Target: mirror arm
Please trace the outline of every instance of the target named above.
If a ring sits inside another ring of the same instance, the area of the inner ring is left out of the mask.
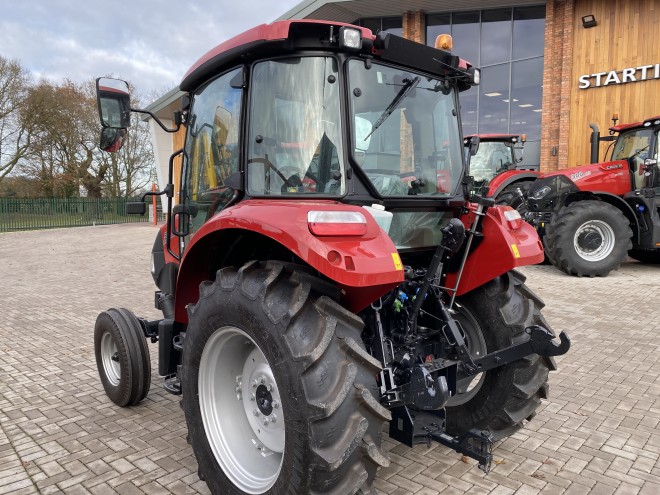
[[[130,108],[131,112],[146,114],[150,116],[165,132],[172,133],[176,132],[180,129],[181,125],[181,116],[180,112],[175,112],[175,122],[176,126],[172,129],[167,128],[159,119],[158,117],[148,110],[136,109]]]

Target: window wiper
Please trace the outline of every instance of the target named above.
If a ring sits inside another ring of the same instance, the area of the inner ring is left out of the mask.
[[[418,85],[421,79],[418,75],[414,79],[406,79],[404,84],[395,97],[373,125],[370,133],[364,138],[365,140],[375,132],[393,112],[405,97]]]

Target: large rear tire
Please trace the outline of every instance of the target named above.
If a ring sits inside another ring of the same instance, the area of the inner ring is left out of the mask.
[[[512,434],[522,427],[524,421],[532,418],[540,404],[540,400],[548,397],[548,372],[557,369],[552,358],[531,355],[507,365],[499,367],[458,383],[459,394],[451,398],[447,405],[447,432],[457,435],[474,428],[490,431],[496,441]],[[475,359],[489,353],[523,341],[528,338],[525,328],[531,325],[540,325],[550,329],[539,310],[545,305],[524,283],[526,277],[513,270],[474,290],[458,299],[455,315],[464,331],[468,348]]]
[[[617,269],[626,258],[628,252],[632,247],[632,232],[628,220],[619,209],[605,202],[593,200],[576,201],[564,207],[547,227],[545,241],[551,248],[546,252],[553,265],[568,274],[582,277],[607,276],[610,271]]]
[[[144,399],[149,391],[151,380],[151,371],[149,351],[140,323],[132,312],[123,308],[118,309],[112,308],[99,314],[96,321],[94,335],[95,355],[99,374],[106,393],[113,402],[122,407],[132,406]]]
[[[298,273],[286,271],[282,264],[251,262],[239,269],[227,268],[218,271],[215,281],[201,284],[198,304],[189,307],[189,323],[184,342],[182,377],[183,405],[191,444],[199,465],[200,475],[215,494],[249,494],[296,495],[306,493],[353,494],[370,485],[379,467],[390,463],[380,449],[382,423],[390,419],[390,414],[374,397],[380,364],[365,351],[361,339],[362,320],[327,297],[318,295]]]

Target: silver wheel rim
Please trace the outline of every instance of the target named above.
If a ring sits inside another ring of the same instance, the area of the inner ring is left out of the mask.
[[[610,225],[603,221],[599,220],[589,220],[581,225],[576,231],[574,237],[574,248],[577,254],[583,259],[590,262],[601,261],[611,254],[615,245],[615,235],[613,230]],[[594,245],[593,241],[588,244],[585,240],[590,237],[596,239],[600,238],[600,242]]]
[[[463,337],[473,360],[479,359],[487,354],[487,350],[485,341],[482,330],[475,319],[464,306],[456,304],[456,312],[453,316],[460,322],[463,333]],[[457,381],[457,393],[450,398],[445,406],[449,407],[455,407],[466,403],[476,396],[485,381],[486,373],[482,372],[470,377],[465,378]]]
[[[102,337],[101,342],[101,358],[104,371],[108,380],[113,386],[117,386],[119,384],[121,375],[121,369],[119,361],[117,347],[114,338],[109,332],[105,332]]]
[[[198,381],[200,411],[207,438],[216,460],[225,474],[238,489],[251,494],[261,494],[271,488],[277,480],[282,467],[285,439],[285,428],[280,394],[272,370],[261,349],[244,331],[235,327],[224,327],[215,331],[206,344],[200,362]]]

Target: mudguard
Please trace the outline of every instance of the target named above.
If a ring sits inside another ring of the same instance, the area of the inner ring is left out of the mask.
[[[511,208],[507,206],[498,206],[489,208],[482,220],[482,227],[483,239],[467,258],[458,289],[456,294],[460,296],[515,268],[540,263],[544,260],[543,246],[534,227],[524,221],[518,229],[512,229],[504,216],[504,211]],[[447,274],[445,286],[449,288],[455,288],[458,272]],[[474,214],[474,205],[471,205],[469,214],[462,218],[466,226],[471,224]]]
[[[504,188],[513,183],[524,180],[534,180],[542,174],[538,171],[524,170],[509,170],[498,175],[493,178],[488,185],[488,190],[485,196],[496,198]]]
[[[179,269],[176,295],[175,320],[187,323],[186,305],[197,300],[200,283],[208,278],[207,262],[210,238],[216,243],[218,232],[225,231],[229,237],[222,242],[231,242],[242,231],[249,231],[274,240],[322,274],[337,283],[341,290],[343,305],[356,313],[403,281],[403,268],[395,245],[364,208],[331,201],[270,200],[246,200],[235,206],[222,211],[207,222],[195,233],[187,247]],[[366,234],[359,236],[316,236],[311,233],[308,224],[308,212],[313,210],[334,211],[356,211],[362,213],[366,220]]]

